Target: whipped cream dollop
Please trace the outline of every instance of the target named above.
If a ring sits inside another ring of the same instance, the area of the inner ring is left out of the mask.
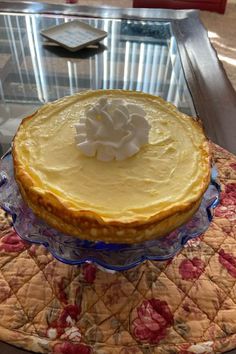
[[[96,156],[97,159],[103,161],[110,161],[114,159],[119,160],[123,160],[134,155],[140,150],[141,146],[148,143],[148,141],[150,126],[145,117],[146,113],[138,104],[127,103],[121,99],[116,99],[102,98],[94,105],[89,107],[85,113],[85,117],[80,120],[80,123],[75,125],[76,131],[77,133],[75,138],[77,147],[86,155],[91,157]]]

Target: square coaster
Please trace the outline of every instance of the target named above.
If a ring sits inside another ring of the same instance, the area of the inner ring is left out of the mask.
[[[74,52],[87,46],[96,43],[100,41],[107,36],[107,32],[103,31],[104,30],[97,29],[87,24],[77,20],[72,21],[68,22],[45,29],[40,32],[41,35],[48,39],[69,50]]]

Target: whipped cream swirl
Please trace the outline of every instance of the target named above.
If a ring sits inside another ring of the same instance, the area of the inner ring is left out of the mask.
[[[119,160],[123,160],[135,154],[139,151],[141,146],[148,143],[148,139],[150,126],[145,117],[146,113],[139,105],[127,103],[121,99],[113,99],[101,98],[95,105],[88,108],[85,114],[86,116],[80,120],[80,123],[75,125],[77,134],[76,137],[76,143],[78,148],[87,156],[96,156],[98,160],[105,161],[110,161],[114,159]]]

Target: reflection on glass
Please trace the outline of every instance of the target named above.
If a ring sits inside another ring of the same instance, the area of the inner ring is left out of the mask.
[[[96,19],[79,19],[97,28],[107,31],[108,35],[100,45],[86,48],[72,54],[66,50],[46,41],[40,34],[40,30],[72,19],[58,18],[50,16],[30,15],[0,14],[1,35],[0,60],[0,155],[8,148],[14,134],[22,118],[32,112],[44,103],[55,100],[63,96],[73,94],[84,89],[121,89],[142,91],[160,96],[176,105],[179,109],[188,114],[192,115],[196,114],[183,72],[175,38],[171,31],[171,24],[167,22]]]

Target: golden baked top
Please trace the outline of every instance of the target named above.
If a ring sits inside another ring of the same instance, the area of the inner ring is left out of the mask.
[[[84,92],[47,104],[41,108],[31,117],[24,119],[14,139],[13,151],[16,179],[28,195],[32,193],[59,202],[61,206],[75,214],[84,213],[97,217],[105,222],[120,223],[144,222],[170,215],[174,212],[183,210],[200,199],[209,182],[209,155],[208,144],[201,127],[196,121],[181,113],[172,105],[158,97],[138,92],[117,90],[97,90]],[[151,126],[149,134],[149,143],[143,146],[137,154],[122,161],[113,160],[108,162],[100,161],[93,157],[87,157],[76,147],[75,140],[76,131],[74,125],[84,118],[86,109],[102,97],[111,98],[122,98],[127,102],[139,105],[146,113],[146,118]]]

